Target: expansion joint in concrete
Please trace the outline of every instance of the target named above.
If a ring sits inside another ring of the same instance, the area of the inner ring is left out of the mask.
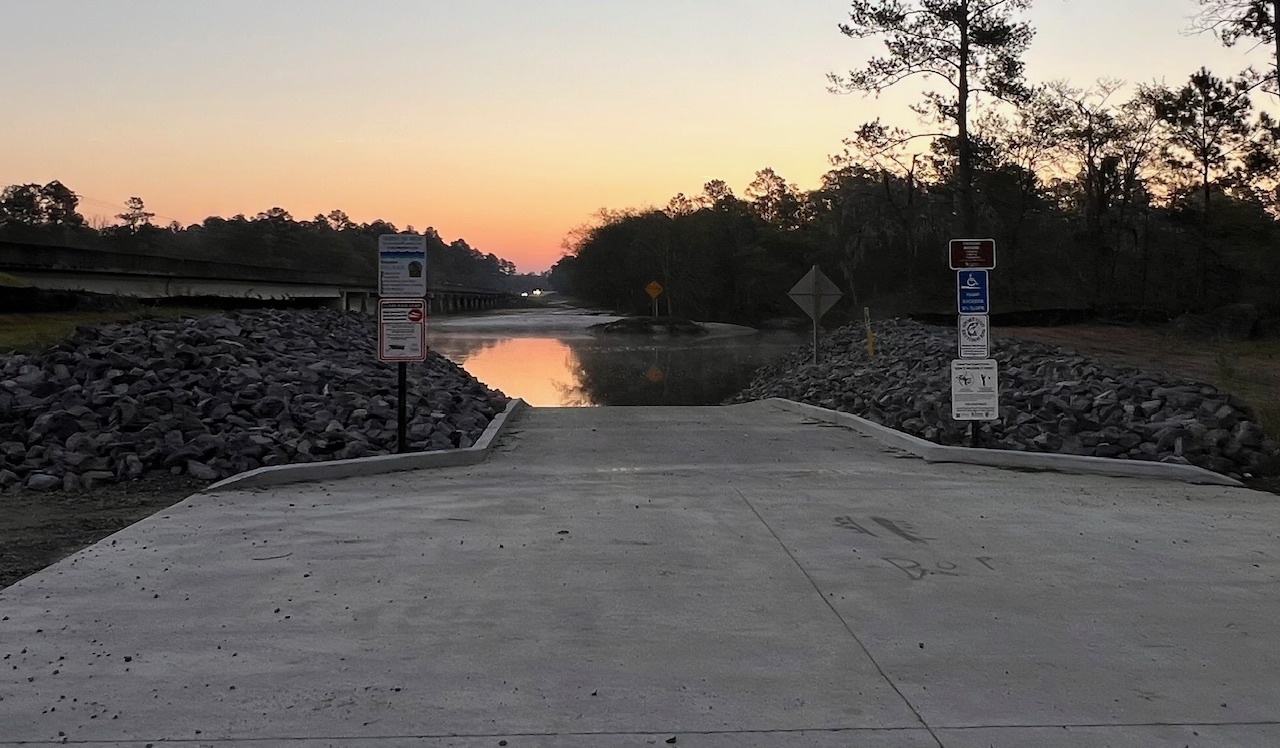
[[[772,536],[795,566],[807,580],[824,604],[835,616],[849,635],[861,650],[880,676],[898,696],[940,748],[944,748],[942,742],[925,720],[918,709],[899,688],[888,675],[845,618],[831,602],[807,569],[802,565],[791,550],[741,490],[734,488],[737,494],[765,528]]]

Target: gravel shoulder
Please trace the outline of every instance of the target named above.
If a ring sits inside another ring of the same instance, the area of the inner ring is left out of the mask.
[[[98,487],[90,494],[49,493],[20,488],[0,493],[0,589],[44,568],[201,490],[208,483],[183,476],[160,475],[129,482]]]
[[[1194,465],[1266,488],[1279,471],[1276,441],[1268,437],[1260,409],[1234,387],[1216,385],[1192,370],[1189,376],[1150,360],[1145,367],[1121,362],[1110,356],[1057,346],[1089,337],[1073,329],[1069,340],[1035,341],[1030,334],[1000,337],[992,353],[1000,367],[1000,406],[997,420],[979,424],[980,447]],[[968,425],[952,419],[949,362],[957,357],[955,330],[903,320],[877,322],[877,353],[868,357],[862,325],[850,325],[830,332],[821,340],[822,364],[814,365],[806,349],[758,372],[751,386],[730,400],[740,402],[776,396],[853,414],[942,445],[966,446]],[[1125,341],[1108,341],[1112,353],[1126,352]],[[1150,346],[1169,355],[1170,347]],[[1168,360],[1177,361],[1176,349]]]
[[[395,368],[378,363],[374,349],[375,325],[369,316],[327,311],[254,310],[186,316],[181,319],[108,319],[105,324],[79,327],[41,352],[0,354],[0,588],[188,496],[219,479],[258,467],[388,454],[396,449]],[[409,450],[413,452],[470,447],[509,400],[434,352],[426,362],[409,367]],[[65,330],[68,320],[57,314],[36,324],[38,331]]]

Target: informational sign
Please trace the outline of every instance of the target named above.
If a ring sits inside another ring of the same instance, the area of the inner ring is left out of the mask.
[[[951,362],[952,419],[962,421],[984,421],[999,420],[998,365],[996,360],[955,360]]]
[[[379,276],[378,295],[387,298],[424,298],[427,293],[427,266],[426,237],[408,234],[384,234],[379,237]]]
[[[843,295],[837,286],[816,265],[789,291],[789,297],[816,321],[822,317]]]
[[[985,315],[960,315],[958,322],[958,351],[960,359],[988,359],[990,355],[990,335],[989,318]]]
[[[426,301],[422,299],[401,298],[397,299],[384,298],[379,300],[378,311],[378,355],[381,362],[420,362],[425,360],[427,355],[426,334]]]
[[[651,299],[656,300],[663,292],[663,286],[656,281],[653,281],[645,287],[646,292],[650,295]]]
[[[952,239],[949,244],[950,269],[954,270],[971,269],[995,269],[995,241],[991,239]]]
[[[957,290],[958,310],[961,315],[989,314],[989,297],[988,270],[962,270],[957,273]]]

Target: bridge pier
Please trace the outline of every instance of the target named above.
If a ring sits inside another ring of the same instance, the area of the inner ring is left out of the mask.
[[[343,293],[338,307],[344,311],[368,314],[374,314],[376,307],[376,303],[372,298],[372,293],[365,291],[349,291]]]

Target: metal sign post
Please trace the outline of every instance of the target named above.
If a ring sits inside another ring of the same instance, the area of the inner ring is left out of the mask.
[[[407,366],[409,362],[421,362],[426,360],[427,270],[426,237],[412,234],[383,234],[378,239],[379,267],[378,353],[380,361],[397,363],[398,396],[397,401],[397,453],[408,452],[407,427]]]
[[[843,295],[836,285],[815,264],[807,275],[803,278],[790,290],[789,295],[813,320],[813,340],[814,350],[813,363],[819,363],[819,320]]]
[[[969,439],[971,447],[978,447],[978,422],[999,420],[998,363],[990,358],[990,312],[989,271],[995,267],[995,242],[991,239],[954,239],[949,242],[949,266],[956,271],[958,320],[957,331],[957,358],[951,365],[952,419],[970,422]]]

